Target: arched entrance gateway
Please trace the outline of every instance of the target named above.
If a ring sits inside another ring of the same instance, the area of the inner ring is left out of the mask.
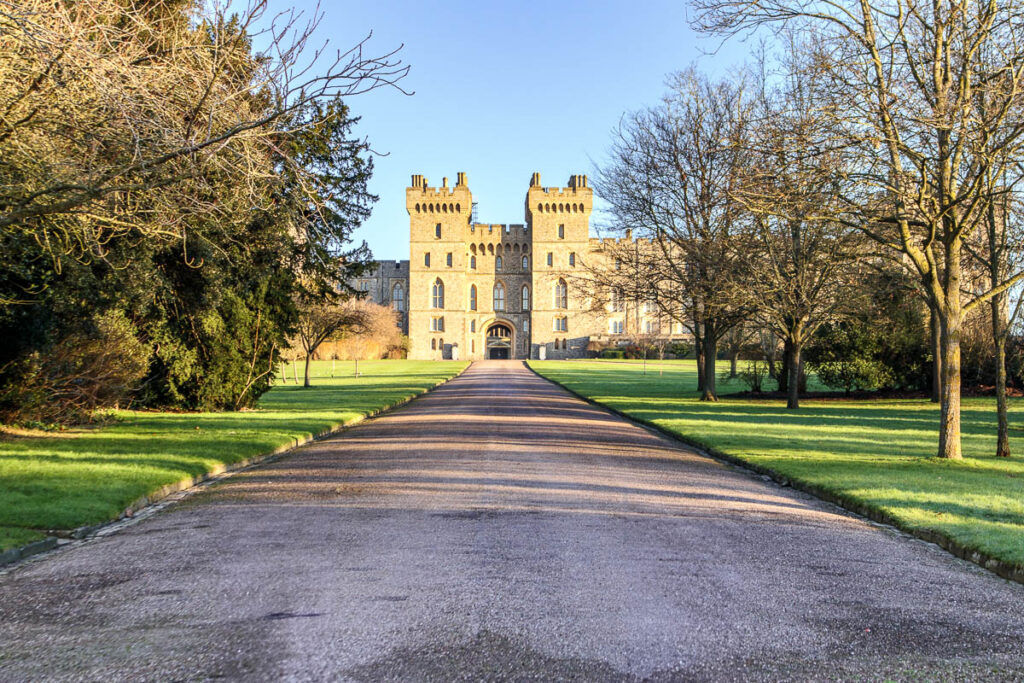
[[[503,323],[494,323],[487,328],[486,335],[486,358],[491,359],[507,359],[511,358],[513,335],[511,327],[507,324]]]

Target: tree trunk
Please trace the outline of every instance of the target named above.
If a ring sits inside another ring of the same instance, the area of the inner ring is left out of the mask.
[[[799,397],[801,389],[801,372],[802,361],[801,356],[802,346],[801,344],[789,342],[789,348],[788,387],[787,409],[799,409]]]
[[[311,387],[309,371],[310,367],[311,354],[307,353],[305,358],[304,375],[304,387]]]
[[[993,298],[990,303],[995,346],[997,415],[998,419],[996,457],[1011,457],[1008,435],[1008,412],[1006,390],[1006,344],[1005,295],[1000,294]]]
[[[731,356],[730,361],[730,379],[736,378],[738,374],[738,351],[734,350]]]
[[[945,291],[946,304],[945,310],[941,316],[941,351],[942,365],[939,442],[937,456],[941,458],[954,459],[962,459],[961,438],[961,351],[960,344],[962,317],[960,301],[959,264],[957,260],[950,259],[947,263],[947,285]]]
[[[768,368],[769,377],[777,381],[778,381],[778,371],[776,367],[776,345],[773,337],[770,344],[765,351],[765,355]]]
[[[933,357],[933,366],[931,386],[931,402],[936,403],[940,402],[941,390],[942,362],[941,327],[935,305],[929,304],[930,316],[931,349]]]
[[[718,400],[716,390],[716,378],[715,369],[717,350],[717,344],[714,335],[711,333],[710,326],[705,326],[704,345],[704,386],[700,400],[714,402]]]
[[[697,376],[698,384],[697,391],[703,393],[705,390],[706,383],[705,378],[705,370],[704,336],[700,334],[700,328],[696,325],[694,338],[698,377]]]
[[[792,351],[791,341],[785,340],[783,347],[783,354],[781,366],[777,379],[779,392],[788,393],[789,387],[789,381],[792,365],[791,361]]]

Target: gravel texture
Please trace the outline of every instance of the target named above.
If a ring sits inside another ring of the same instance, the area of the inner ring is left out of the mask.
[[[478,362],[463,375],[408,405],[280,459],[235,475],[114,534],[67,546],[0,575],[0,680],[467,680],[1024,680],[1024,590],[926,543],[845,514],[828,504],[717,463],[571,396],[515,362]]]

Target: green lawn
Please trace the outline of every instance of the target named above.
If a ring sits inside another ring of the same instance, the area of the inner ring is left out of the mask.
[[[308,390],[291,383],[276,387],[263,396],[256,410],[232,413],[120,412],[118,422],[96,429],[77,429],[50,435],[0,434],[0,551],[44,537],[44,529],[68,529],[113,519],[132,502],[168,484],[206,473],[217,466],[242,461],[355,419],[423,391],[462,370],[464,362],[366,361],[359,362],[360,377],[354,379],[352,362],[336,362],[337,378],[331,378],[331,361],[314,363],[314,386]]]
[[[725,398],[716,404],[697,401],[695,365],[690,361],[649,364],[645,376],[639,363],[533,361],[529,364],[538,372],[580,394],[682,436],[687,440],[778,472],[789,479],[816,487],[846,502],[883,512],[904,529],[930,531],[950,538],[967,547],[1024,567],[1024,427],[1020,400],[1010,401],[1011,443],[1015,458],[993,458],[996,419],[994,399],[964,398],[962,414],[964,460],[956,462],[933,458],[937,445],[938,407],[926,400],[807,400],[798,411],[786,410],[784,402]],[[735,383],[725,383],[722,394],[744,389]]]

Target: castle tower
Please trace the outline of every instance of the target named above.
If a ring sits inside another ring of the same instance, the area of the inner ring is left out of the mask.
[[[589,223],[593,205],[593,194],[585,175],[571,175],[565,188],[542,187],[539,173],[534,173],[526,197],[526,218],[532,238],[533,266],[532,276],[534,299],[532,318],[532,357],[561,358],[583,355],[590,334],[603,331],[595,328],[583,308],[584,301],[573,281],[581,273],[582,259],[589,245]]]
[[[459,172],[454,186],[449,186],[448,178],[444,178],[441,187],[430,187],[427,178],[421,175],[412,175],[410,187],[406,187],[406,207],[410,217],[409,311],[408,327],[411,346],[408,357],[416,359],[467,357],[461,343],[465,338],[464,321],[467,297],[464,274],[469,267],[466,248],[472,205],[472,195],[466,182],[466,173]]]

